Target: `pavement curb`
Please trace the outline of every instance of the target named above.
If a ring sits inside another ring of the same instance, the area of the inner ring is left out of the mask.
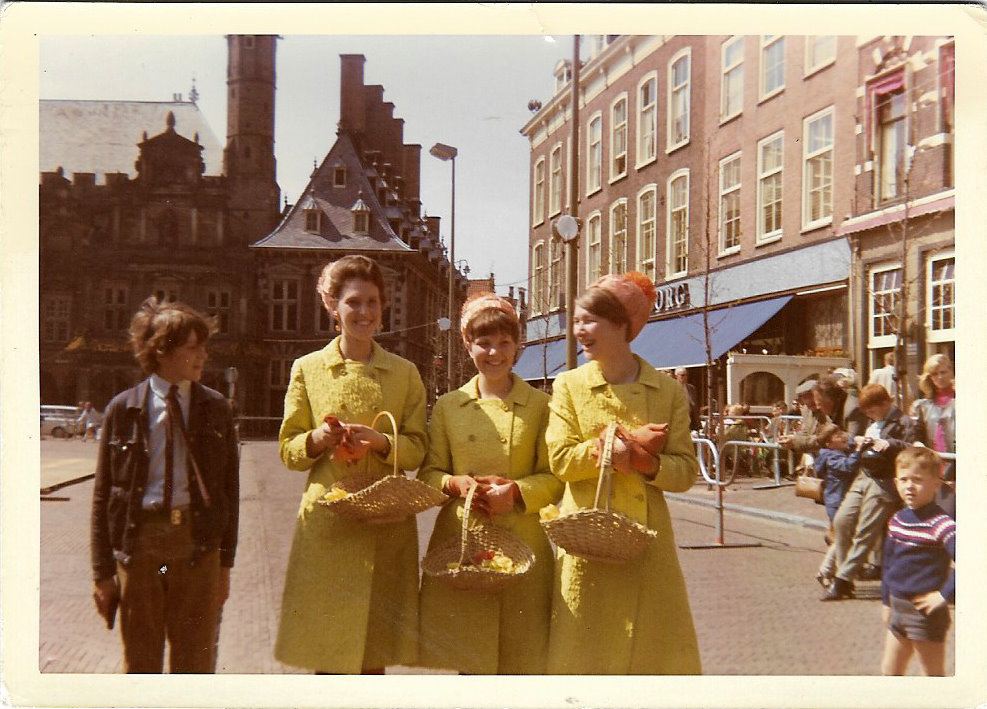
[[[732,503],[723,503],[724,510],[752,517],[765,518],[791,525],[826,530],[829,526],[824,522],[810,518],[792,514],[760,508],[756,508]],[[673,500],[715,509],[717,505],[715,501],[702,499],[686,494],[665,492],[665,498]]]

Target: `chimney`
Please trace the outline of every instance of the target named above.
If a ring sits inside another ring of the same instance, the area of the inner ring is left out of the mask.
[[[340,58],[341,62],[340,89],[340,112],[339,129],[355,135],[359,135],[365,133],[367,120],[364,96],[364,69],[365,57],[360,54],[341,54]]]
[[[403,160],[402,171],[405,181],[404,197],[412,207],[416,215],[420,217],[420,163],[422,146],[418,144],[403,145]]]
[[[426,216],[425,219],[430,236],[434,239],[434,243],[438,246],[440,235],[440,224],[441,218],[437,216]]]
[[[403,152],[403,135],[404,119],[400,118],[393,118],[388,125],[388,129],[387,144],[385,148],[388,159],[394,167],[394,172],[399,175],[402,174]]]

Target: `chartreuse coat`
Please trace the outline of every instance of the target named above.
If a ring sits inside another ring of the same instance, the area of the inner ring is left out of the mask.
[[[420,664],[426,667],[452,669],[471,674],[545,673],[553,575],[553,551],[539,524],[539,509],[558,500],[564,485],[550,472],[545,441],[549,397],[513,374],[513,387],[505,399],[480,399],[477,377],[437,400],[430,424],[430,446],[419,478],[441,490],[450,475],[459,474],[478,476],[493,474],[515,480],[524,501],[511,512],[492,517],[492,523],[502,525],[534,550],[537,560],[526,575],[498,591],[461,591],[425,574],[422,581],[420,615]],[[447,502],[438,517],[428,548],[461,535],[462,497]]]
[[[558,552],[554,585],[548,672],[552,674],[700,674],[700,657],[683,575],[678,562],[670,515],[662,491],[686,491],[694,482],[699,468],[689,429],[689,404],[682,386],[638,357],[640,373],[636,383],[608,385],[597,362],[591,361],[577,369],[562,373],[555,379],[547,435],[547,444],[553,473],[566,483],[560,513],[593,507],[599,473],[593,440],[613,420],[632,430],[646,423],[670,423],[669,434],[660,458],[660,470],[654,481],[647,481],[642,475],[614,473],[611,509],[625,514],[659,533],[639,558],[623,564],[596,562]]]
[[[308,471],[308,481],[298,511],[285,582],[275,657],[286,664],[332,673],[356,674],[366,669],[398,664],[414,664],[417,659],[418,557],[417,527],[414,515],[395,523],[376,525],[350,521],[316,503],[336,480],[368,470],[382,476],[391,472],[396,449],[401,470],[416,470],[423,460],[427,442],[424,387],[415,365],[374,345],[369,365],[343,358],[338,337],[321,350],[295,360],[285,398],[284,418],[279,435],[281,459],[290,470]],[[314,460],[306,455],[306,440],[328,413],[347,423],[369,424],[381,409],[392,412],[400,429],[396,447],[389,422],[382,418],[376,427],[391,439],[388,457],[372,452],[352,467],[335,463],[328,452]]]

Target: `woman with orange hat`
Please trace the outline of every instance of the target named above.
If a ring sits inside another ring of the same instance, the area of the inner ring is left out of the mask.
[[[424,575],[420,597],[419,665],[454,670],[468,674],[543,674],[546,666],[553,571],[551,546],[540,528],[538,510],[558,500],[563,485],[549,470],[545,438],[549,397],[511,373],[518,354],[519,322],[511,303],[491,293],[466,301],[461,316],[462,338],[479,373],[460,388],[441,396],[434,406],[430,427],[430,445],[419,478],[451,496],[438,516],[430,542],[429,549],[461,534],[461,510],[470,487],[477,486],[471,505],[487,523],[503,526],[535,551],[535,563],[527,573],[496,592],[456,590],[439,579]]]
[[[560,508],[561,514],[595,506],[601,431],[613,421],[630,433],[614,442],[611,508],[658,532],[640,557],[624,564],[593,561],[559,551],[555,572],[548,670],[552,674],[700,674],[700,657],[683,575],[679,566],[669,511],[663,493],[688,490],[697,478],[698,464],[689,428],[689,404],[681,385],[631,352],[630,343],[643,328],[654,305],[654,285],[643,273],[603,276],[576,300],[572,328],[588,362],[575,370],[562,373],[555,379],[547,433],[547,444],[552,472],[566,484]],[[667,437],[654,439],[655,424],[667,424]]]

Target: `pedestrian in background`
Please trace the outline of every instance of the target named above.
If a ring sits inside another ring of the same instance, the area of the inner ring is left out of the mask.
[[[419,478],[451,496],[437,518],[428,548],[461,537],[463,500],[476,485],[471,510],[486,518],[483,523],[500,525],[525,542],[535,553],[535,563],[523,577],[496,591],[457,590],[440,579],[426,575],[422,578],[420,613],[420,666],[453,669],[465,674],[544,674],[546,669],[553,574],[553,551],[539,523],[539,509],[560,499],[563,485],[550,471],[545,441],[549,396],[531,387],[511,371],[517,359],[521,327],[513,307],[508,301],[491,293],[468,300],[460,317],[462,339],[478,373],[461,387],[440,397],[433,408],[429,431],[429,448]]]
[[[822,586],[828,587],[835,573],[835,546],[833,542],[834,531],[833,520],[850,486],[858,473],[860,451],[854,448],[847,433],[831,422],[822,426],[816,437],[820,449],[814,459],[814,464],[817,476],[824,480],[823,500],[829,521],[829,529],[826,536],[828,547],[827,552],[816,578]]]
[[[85,443],[91,436],[94,441],[98,440],[98,431],[101,418],[99,412],[94,409],[90,401],[86,401],[80,414],[77,419],[77,426],[81,431],[82,439]]]
[[[392,472],[395,453],[401,470],[416,470],[422,462],[427,444],[424,385],[414,364],[381,348],[373,339],[380,326],[386,289],[379,265],[363,255],[345,256],[322,269],[317,290],[341,334],[321,349],[297,359],[292,366],[279,438],[281,459],[289,470],[307,471],[308,477],[297,516],[285,581],[275,655],[279,661],[323,673],[380,674],[388,664],[413,665],[417,659],[418,601],[418,543],[415,517],[378,525],[349,520],[318,504],[335,481],[363,471],[382,477]],[[384,409],[392,413],[398,425],[397,436],[370,428],[375,415]],[[334,417],[341,425],[331,426],[326,417]]]
[[[653,307],[655,295],[653,284],[643,273],[599,278],[576,302],[572,327],[588,361],[582,367],[559,374],[554,383],[547,437],[552,472],[566,483],[560,507],[561,514],[593,507],[599,472],[600,433],[614,421],[630,430],[629,441],[614,441],[611,509],[659,532],[639,558],[620,564],[593,561],[560,551],[556,563],[548,669],[550,674],[700,674],[701,664],[685,583],[676,555],[674,535],[663,491],[680,492],[692,487],[699,468],[689,429],[689,403],[681,386],[631,352],[630,344],[644,326]],[[667,439],[647,451],[639,440],[650,431],[648,424],[668,424]]]
[[[955,393],[954,370],[951,360],[945,354],[936,354],[928,358],[924,364],[922,373],[919,378],[919,387],[925,397],[913,402],[911,412],[917,422],[916,436],[924,445],[940,453],[955,453]],[[937,503],[955,520],[955,498],[956,470],[955,461],[944,461],[943,476],[945,482],[937,492]]]
[[[897,382],[898,378],[896,368],[896,357],[894,351],[890,351],[885,353],[883,358],[884,366],[876,369],[872,371],[868,381],[869,384],[878,384],[884,387],[889,393],[890,397],[894,400],[897,396]]]
[[[118,603],[126,673],[162,673],[165,638],[169,644],[169,666],[171,673],[214,673],[220,612],[228,595],[238,533],[239,474],[238,448],[229,404],[221,394],[200,384],[211,326],[203,316],[179,301],[160,303],[153,297],[144,302],[130,324],[130,338],[137,359],[149,377],[136,386],[119,394],[108,404],[96,468],[91,520],[91,543],[95,606],[112,628]]]
[[[683,388],[687,396],[689,404],[689,420],[690,430],[697,431],[701,429],[701,422],[698,397],[695,386],[688,382],[688,373],[686,367],[679,367],[674,370],[674,377],[680,384]]]
[[[890,519],[884,556],[885,565],[882,583],[882,620],[888,628],[881,670],[886,675],[903,675],[913,654],[917,652],[923,671],[930,676],[944,676],[945,636],[951,622],[948,604],[954,601],[955,521],[935,503],[936,493],[942,482],[940,475],[941,461],[935,453],[923,446],[905,449],[896,459],[896,488],[906,506]]]

